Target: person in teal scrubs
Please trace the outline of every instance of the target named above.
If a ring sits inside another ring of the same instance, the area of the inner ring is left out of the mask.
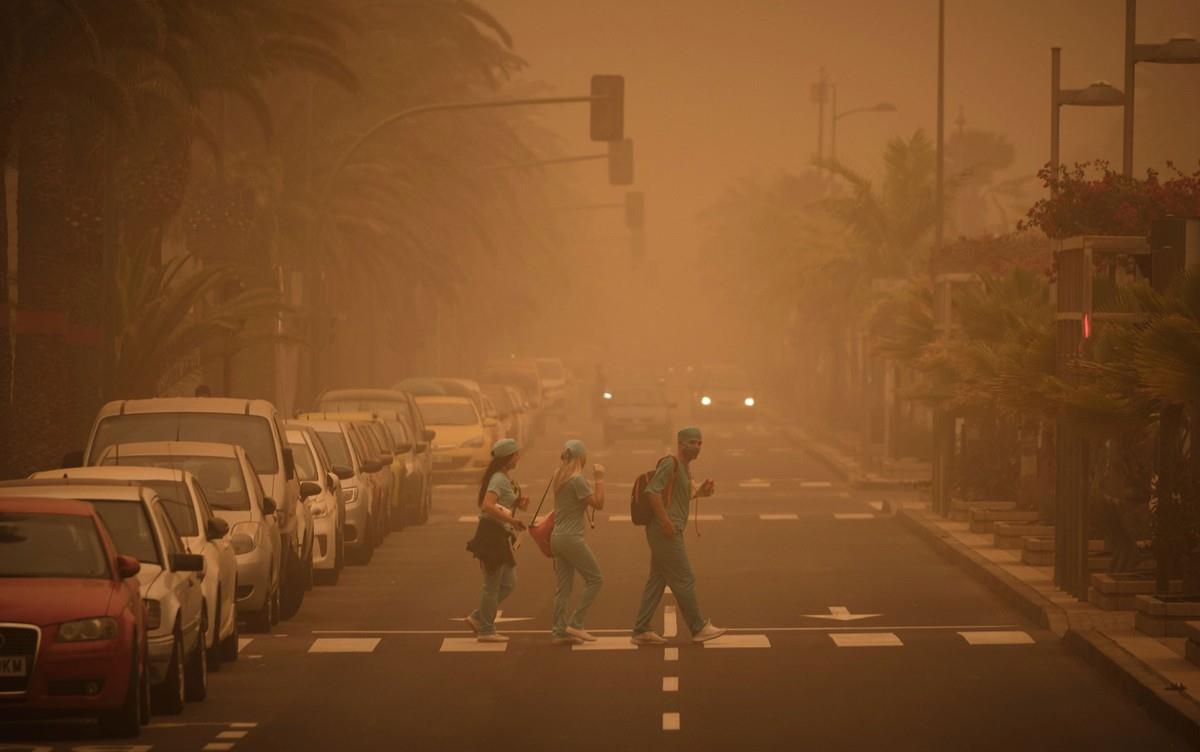
[[[516,589],[515,559],[512,550],[513,531],[525,530],[525,526],[515,515],[516,510],[526,508],[528,501],[510,475],[520,459],[519,447],[513,439],[503,439],[496,442],[491,450],[492,460],[482,478],[478,501],[480,507],[479,522],[475,537],[466,547],[479,559],[483,579],[480,604],[466,619],[480,642],[507,642],[509,637],[496,633],[495,620],[499,605]]]
[[[594,487],[584,476],[587,459],[587,449],[581,440],[571,440],[566,443],[560,457],[562,463],[551,481],[555,492],[554,525],[551,539],[556,581],[552,638],[556,644],[576,644],[597,639],[583,628],[588,609],[601,589],[603,577],[597,562],[585,539],[585,517],[589,509],[602,509],[605,503],[604,468],[598,464],[593,467]],[[567,615],[576,572],[582,577],[584,587],[574,611]]]
[[[692,483],[691,464],[699,455],[702,445],[702,437],[699,428],[689,427],[678,431],[676,454],[662,459],[646,489],[655,517],[646,527],[646,537],[650,552],[650,571],[633,630],[632,641],[636,644],[662,644],[667,640],[652,630],[651,623],[661,601],[666,586],[670,587],[681,612],[696,642],[703,642],[721,636],[726,630],[715,626],[702,615],[695,589],[695,578],[686,550],[683,534],[687,526],[691,498],[711,496],[716,488],[710,478],[697,487]],[[671,491],[670,498],[664,498],[669,487]]]

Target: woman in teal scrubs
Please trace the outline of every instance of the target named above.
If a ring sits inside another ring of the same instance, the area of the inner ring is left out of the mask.
[[[480,508],[479,521],[475,536],[466,546],[479,560],[483,578],[480,607],[467,616],[467,622],[476,633],[479,642],[507,642],[509,637],[496,633],[495,620],[499,605],[516,589],[515,559],[512,552],[513,531],[525,530],[525,525],[514,517],[516,510],[525,508],[528,502],[510,476],[520,458],[518,445],[513,439],[502,439],[494,444],[491,452],[492,460],[482,478],[478,501]]]
[[[554,559],[556,582],[552,636],[556,644],[576,644],[597,639],[584,629],[585,614],[602,586],[603,578],[598,564],[584,537],[586,512],[590,509],[602,509],[605,503],[604,468],[596,464],[593,469],[594,487],[584,476],[588,452],[582,441],[572,440],[567,442],[560,457],[562,462],[553,479],[555,494],[555,517],[551,543]],[[568,617],[568,609],[576,571],[584,581],[584,589],[574,610]]]

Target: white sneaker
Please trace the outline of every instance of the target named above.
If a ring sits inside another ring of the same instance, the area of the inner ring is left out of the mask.
[[[666,644],[667,640],[655,632],[651,631],[634,633],[631,638],[631,642],[636,645],[655,645]]]
[[[581,644],[585,641],[577,636],[570,634],[556,637],[553,638],[553,643],[557,645],[576,645]]]
[[[595,642],[598,638],[581,628],[568,627],[564,628],[566,633],[579,639],[586,642]]]
[[[495,633],[482,635],[477,636],[477,641],[483,643],[505,643],[509,641],[509,637]]]
[[[716,638],[726,634],[727,630],[723,628],[719,628],[708,621],[701,630],[693,635],[693,641],[699,643],[705,642]]]
[[[474,618],[473,614],[469,614],[465,621],[474,633],[478,634],[482,626],[478,620]]]

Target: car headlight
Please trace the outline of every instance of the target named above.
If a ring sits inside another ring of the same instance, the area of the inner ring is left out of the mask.
[[[755,404],[755,399],[752,397],[747,397],[744,401],[745,406],[749,407],[753,407]]]
[[[261,527],[257,522],[242,522],[234,526],[231,532],[231,542],[236,555],[249,553],[258,546]]]
[[[153,631],[158,629],[161,625],[161,605],[159,601],[151,599],[145,599],[144,602],[147,608],[146,621],[146,626],[147,631]]]
[[[347,506],[352,506],[358,503],[359,488],[355,487],[342,487],[345,494],[345,502]]]
[[[484,440],[482,436],[465,441],[461,445],[462,448],[481,448],[484,444]]]
[[[79,642],[115,639],[118,635],[118,625],[115,619],[108,617],[98,617],[65,622],[59,626],[57,637],[59,642]]]
[[[313,519],[322,519],[329,515],[329,509],[325,502],[318,503],[314,503],[310,510]]]
[[[613,397],[612,393],[608,392],[604,392],[603,395],[603,399],[607,400],[611,400],[614,398]]]
[[[704,406],[708,406],[712,404],[712,399],[708,396],[702,396],[700,400],[700,404]]]

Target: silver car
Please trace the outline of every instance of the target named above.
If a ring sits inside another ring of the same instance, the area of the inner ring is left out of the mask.
[[[374,521],[370,512],[372,497],[377,493],[367,466],[371,462],[363,457],[356,438],[350,432],[354,429],[349,422],[338,420],[328,420],[314,417],[298,420],[293,423],[312,427],[331,461],[331,469],[340,478],[344,499],[344,544],[347,557],[358,563],[367,563],[372,556],[375,546],[371,528]],[[378,468],[378,463],[369,466]]]
[[[285,424],[286,438],[295,458],[297,473],[301,483],[301,495],[314,521],[313,567],[315,580],[323,584],[336,584],[345,563],[344,534],[345,505],[341,479],[332,471],[329,457],[314,430],[305,424],[289,422]]]

